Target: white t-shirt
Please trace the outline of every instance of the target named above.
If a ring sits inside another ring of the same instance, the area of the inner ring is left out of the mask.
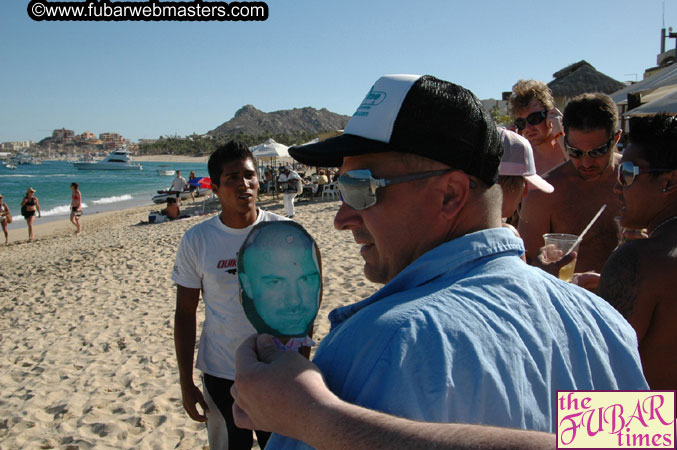
[[[252,227],[259,222],[286,220],[283,216],[260,210],[255,224],[243,229],[233,229],[223,224],[218,215],[192,227],[184,235],[179,246],[172,276],[174,282],[184,287],[202,290],[202,296],[205,306],[205,319],[199,343],[196,367],[204,372],[217,377],[234,380],[235,372],[234,355],[239,344],[247,337],[256,332],[248,320],[239,300],[237,268],[237,253]]]
[[[180,192],[184,190],[186,188],[187,184],[186,180],[182,177],[176,177],[173,181],[171,185],[171,190]]]
[[[291,170],[288,175],[284,173],[280,174],[278,178],[278,182],[282,183],[287,182],[291,185],[292,181],[296,180],[295,186],[298,193],[301,193],[302,189],[302,180],[300,176],[296,172]]]

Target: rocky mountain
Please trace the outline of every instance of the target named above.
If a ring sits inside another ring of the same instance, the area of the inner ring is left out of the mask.
[[[331,112],[324,108],[318,110],[312,107],[296,108],[289,110],[283,110],[266,113],[250,105],[246,105],[237,111],[232,119],[222,124],[216,128],[208,132],[209,135],[235,135],[292,134],[303,133],[316,134],[320,132],[343,129],[351,117]]]

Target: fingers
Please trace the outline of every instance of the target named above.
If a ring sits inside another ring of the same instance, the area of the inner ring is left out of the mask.
[[[259,363],[259,360],[256,351],[256,346],[257,334],[253,334],[241,343],[236,352],[235,358],[236,368],[236,373],[238,373],[242,370],[247,370]]]
[[[183,406],[190,418],[199,422],[206,422],[207,418],[205,414],[200,414],[196,407],[198,403],[206,415],[208,411],[208,406],[201,391],[194,385],[193,385],[184,389],[182,387]]]
[[[600,274],[593,272],[586,272],[584,273],[579,273],[575,274],[571,282],[575,284],[590,291],[595,292],[598,286],[600,279]]]
[[[266,363],[270,363],[274,361],[277,354],[282,353],[282,352],[278,350],[273,340],[274,338],[270,335],[266,334],[262,334],[257,337],[256,342],[256,351],[258,355],[259,360]]]
[[[256,429],[255,425],[251,419],[240,405],[243,400],[240,398],[239,393],[235,384],[231,385],[230,393],[234,400],[232,407],[232,411],[234,420],[236,425],[240,428],[247,429]]]
[[[559,109],[558,108],[554,108],[550,110],[549,110],[547,114],[547,117],[550,118],[561,117],[563,116]]]
[[[184,408],[191,419],[200,422],[207,422],[207,416],[199,413],[196,407],[196,404],[188,404],[184,402]],[[201,405],[204,411],[207,411],[206,405],[201,402],[199,404]]]
[[[254,424],[244,410],[240,408],[238,404],[234,402],[232,407],[232,411],[235,424],[240,428],[245,429],[249,429],[254,430],[255,428]]]
[[[559,267],[562,267],[570,263],[576,259],[577,257],[577,252],[573,251],[571,251],[571,252],[563,257],[558,261],[557,262]]]

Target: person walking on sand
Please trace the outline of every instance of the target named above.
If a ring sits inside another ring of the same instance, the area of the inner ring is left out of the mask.
[[[300,191],[302,193],[301,182],[301,177],[289,166],[284,166],[278,180],[278,182],[287,186],[283,193],[283,197],[285,213],[287,217],[292,218],[295,216],[294,199]]]
[[[28,227],[29,241],[33,241],[34,237],[33,228],[33,223],[35,219],[35,215],[36,211],[41,219],[41,213],[38,198],[34,195],[35,191],[31,186],[26,192],[26,194],[22,201],[21,206],[21,212],[26,221]]]
[[[195,191],[199,189],[198,188],[197,181],[194,182],[192,181],[197,179],[197,178],[194,171],[192,169],[189,174],[188,185],[188,186],[192,200],[195,200]],[[199,195],[199,190],[198,193]]]
[[[0,193],[0,220],[5,238],[5,244],[8,244],[8,236],[7,225],[11,223],[12,221],[10,210],[6,202],[4,202],[4,196]]]
[[[71,183],[72,197],[71,207],[70,220],[76,228],[76,234],[80,234],[81,232],[80,216],[82,215],[82,198],[81,194],[79,190],[79,184],[75,182]]]
[[[181,204],[180,196],[182,192],[186,189],[187,183],[185,179],[181,175],[181,171],[177,169],[176,173],[176,177],[173,181],[171,185],[169,195],[176,194],[177,204]]]

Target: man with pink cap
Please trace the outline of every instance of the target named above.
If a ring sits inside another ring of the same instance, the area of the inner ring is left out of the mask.
[[[502,218],[511,218],[517,213],[516,217],[507,222],[516,227],[521,200],[527,196],[528,190],[537,189],[545,193],[550,193],[554,192],[554,187],[537,174],[532,147],[527,139],[505,128],[500,128],[500,133],[504,151],[499,168],[499,175],[498,182],[501,186],[503,193]]]

